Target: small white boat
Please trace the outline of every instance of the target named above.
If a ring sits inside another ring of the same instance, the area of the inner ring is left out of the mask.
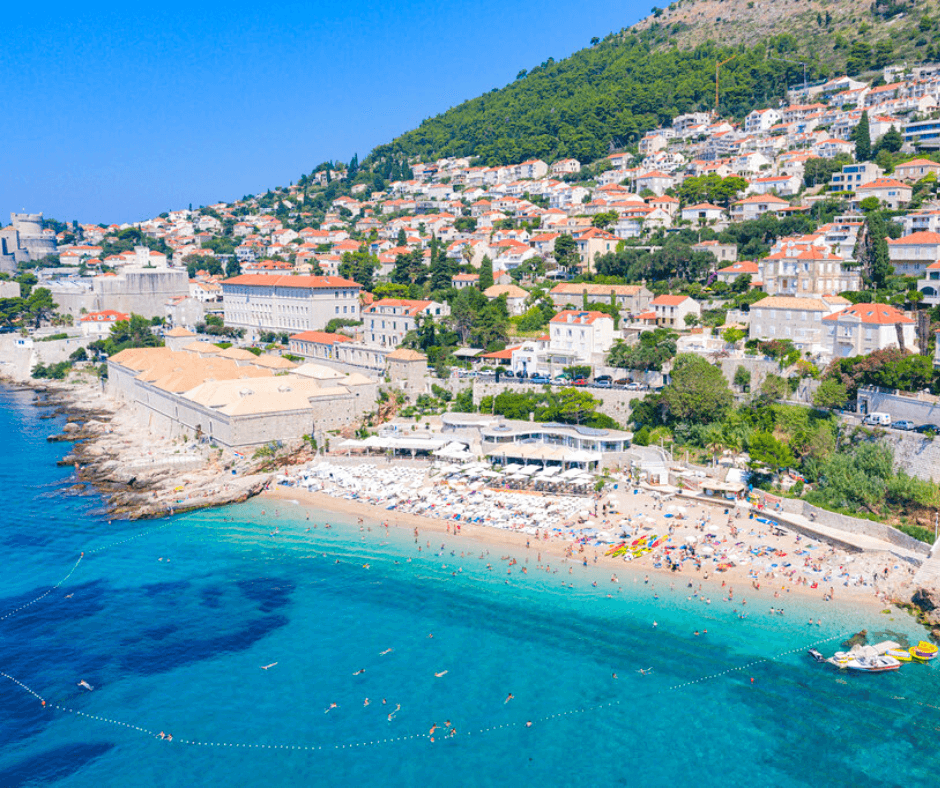
[[[881,672],[894,671],[899,669],[901,665],[900,661],[893,657],[885,655],[870,657],[861,655],[848,661],[845,666],[848,670],[854,670],[862,672]]]

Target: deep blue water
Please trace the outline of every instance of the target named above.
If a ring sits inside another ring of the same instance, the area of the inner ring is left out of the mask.
[[[727,602],[687,600],[687,588],[651,587],[622,573],[619,587],[591,569],[540,573],[530,553],[527,576],[508,574],[498,551],[480,561],[480,544],[423,534],[420,553],[408,531],[367,529],[286,503],[262,501],[160,521],[108,523],[97,497],[70,495],[71,471],[54,467],[64,448],[44,439],[58,428],[30,405],[31,395],[0,391],[0,476],[6,503],[0,534],[4,567],[0,582],[0,617],[37,598],[75,569],[61,585],[30,606],[0,620],[0,668],[41,697],[0,676],[0,786],[257,785],[267,787],[302,785],[414,786],[445,781],[458,785],[828,786],[932,782],[939,766],[940,674],[936,666],[907,665],[893,675],[845,676],[805,658],[806,645],[825,638],[825,653],[860,628],[919,639],[922,633],[904,614],[882,615],[787,599],[785,616],[772,616],[754,603],[743,621]],[[174,735],[172,744],[154,737],[160,730]],[[444,739],[445,720],[459,735]],[[96,687],[91,693],[76,685],[82,679]],[[436,722],[435,743],[426,735]]]

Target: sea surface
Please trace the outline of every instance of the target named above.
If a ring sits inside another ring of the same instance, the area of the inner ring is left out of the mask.
[[[62,426],[31,405],[32,394],[0,390],[0,478],[5,500],[0,536],[0,786],[421,786],[439,784],[474,786],[813,786],[934,784],[940,765],[940,672],[937,665],[907,665],[892,675],[845,675],[808,659],[804,650],[815,641],[827,655],[863,627],[874,637],[919,639],[924,632],[904,613],[887,614],[789,598],[774,600],[786,613],[771,616],[767,603],[728,604],[714,588],[699,599],[683,583],[620,573],[619,584],[592,566],[561,564],[540,572],[535,545],[510,568],[504,550],[430,532],[419,534],[352,521],[269,499],[157,521],[108,521],[96,496],[71,494],[72,470],[54,465],[66,447],[44,440]]]

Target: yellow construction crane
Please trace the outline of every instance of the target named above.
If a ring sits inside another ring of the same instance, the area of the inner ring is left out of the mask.
[[[728,63],[736,57],[737,53],[722,61],[716,61],[715,84],[715,101],[714,114],[718,116],[719,96],[719,71],[720,67]]]

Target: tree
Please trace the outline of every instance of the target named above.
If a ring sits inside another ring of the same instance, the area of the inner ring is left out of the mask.
[[[748,452],[751,456],[752,462],[761,463],[775,469],[785,468],[794,464],[795,459],[791,450],[786,444],[768,432],[755,432],[748,441]]]
[[[831,377],[822,381],[814,393],[813,398],[814,405],[820,408],[827,409],[841,409],[846,403],[848,396],[846,388],[838,379]]]
[[[241,273],[241,267],[237,258],[232,257],[226,264],[225,273],[228,278],[239,276]]]
[[[558,266],[567,270],[577,267],[580,263],[580,257],[577,250],[577,245],[573,237],[568,234],[561,234],[555,239],[553,252],[555,260]]]
[[[727,343],[731,345],[737,345],[739,342],[747,337],[747,332],[742,329],[732,327],[722,333],[722,339]]]
[[[34,322],[34,326],[38,328],[42,321],[51,317],[58,305],[53,300],[51,291],[46,288],[37,288],[30,293],[29,297],[25,299],[25,310],[27,318]]]
[[[493,267],[492,260],[486,255],[483,256],[479,270],[479,290],[484,291],[493,286],[494,282]]]
[[[738,366],[735,371],[733,381],[734,385],[738,386],[743,390],[748,390],[751,383],[751,371],[747,368],[743,366]]]
[[[612,347],[607,358],[607,364],[615,367],[645,371],[652,370],[661,371],[664,364],[675,356],[677,347],[676,341],[678,337],[676,333],[664,328],[657,328],[652,331],[642,333],[637,344],[629,345],[622,340],[617,340]]]
[[[865,242],[862,249],[861,261],[868,270],[870,279],[876,288],[885,288],[888,279],[894,272],[890,259],[887,241],[887,228],[884,218],[879,211],[870,211],[866,217],[866,231]]]
[[[720,369],[699,356],[691,354],[683,354],[676,357],[673,367],[670,384],[663,389],[662,402],[672,419],[679,421],[694,421],[700,423],[708,423],[718,420],[726,413],[733,403],[733,395]]]
[[[855,144],[855,157],[857,162],[865,162],[870,160],[872,156],[869,119],[867,111],[863,111],[862,115],[856,127],[853,131],[851,136]]]
[[[789,392],[787,381],[779,375],[772,374],[768,374],[761,383],[760,390],[760,395],[761,399],[767,402],[774,402],[780,400],[786,399]]]
[[[879,140],[875,148],[876,152],[886,151],[890,153],[897,153],[903,145],[904,141],[903,137],[892,123],[889,129]]]

